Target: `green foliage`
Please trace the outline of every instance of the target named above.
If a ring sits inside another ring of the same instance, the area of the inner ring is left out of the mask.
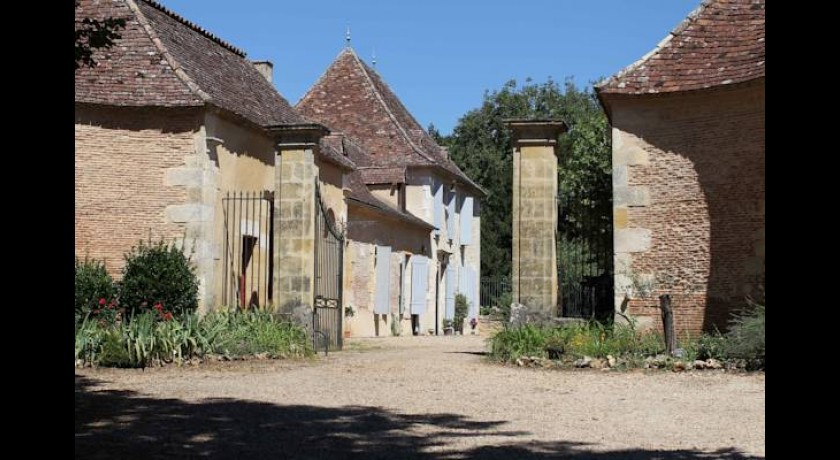
[[[198,282],[194,267],[182,248],[173,243],[168,245],[162,240],[157,243],[145,243],[141,241],[126,254],[120,293],[120,305],[131,311],[151,310],[156,303],[160,303],[169,311],[178,316],[193,311],[197,306]]]
[[[107,49],[114,45],[114,40],[121,38],[121,35],[117,32],[125,27],[126,23],[125,18],[117,18],[107,17],[100,20],[96,19],[88,18],[77,19],[75,27],[75,70],[83,66],[93,67],[97,64],[92,57],[93,53],[96,49]],[[80,6],[80,0],[74,0],[77,10]]]
[[[208,314],[201,318],[192,313],[164,322],[154,312],[144,312],[133,316],[130,321],[111,323],[103,321],[86,319],[76,327],[75,344],[75,359],[86,364],[115,367],[144,367],[163,362],[180,362],[184,360],[209,354],[219,354],[232,358],[261,353],[273,358],[301,357],[311,354],[311,347],[304,330],[268,312],[258,310],[238,313],[217,312]]]
[[[533,356],[546,357],[547,344],[557,345],[558,328],[550,328],[533,325],[525,325],[521,327],[506,327],[489,339],[490,345],[489,357],[495,360],[505,362],[512,362],[523,356]]]
[[[616,357],[628,355],[639,356],[647,356],[661,353],[665,348],[661,336],[651,333],[638,334],[632,327],[618,324],[608,327],[596,322],[568,324],[560,327],[552,326],[525,325],[520,327],[507,327],[490,339],[490,355],[492,359],[504,362],[510,362],[524,356],[547,357],[548,348],[562,349],[568,355],[576,357],[585,356],[603,358],[609,355]]]
[[[679,341],[679,346],[685,350],[685,357],[686,361],[714,359],[723,361],[728,358],[726,350],[726,337],[721,334],[717,333],[704,334],[696,338],[689,337]]]
[[[765,360],[765,303],[754,303],[747,310],[735,314],[730,322],[729,331],[725,334],[726,344],[726,354],[731,358],[747,359],[749,367],[764,368]]]
[[[514,80],[506,83],[501,90],[485,93],[483,105],[467,113],[460,119],[451,136],[445,139],[438,134],[439,142],[449,145],[452,158],[461,169],[487,191],[487,197],[482,200],[482,268],[482,275],[509,276],[511,272],[512,210],[512,150],[509,134],[502,121],[507,118],[559,118],[565,120],[571,129],[559,138],[560,164],[558,174],[560,195],[579,197],[578,205],[563,217],[577,226],[577,232],[569,235],[569,239],[602,228],[611,218],[611,159],[610,132],[606,117],[590,89],[580,90],[568,79],[563,86],[550,79],[542,84],[531,83],[529,79],[521,88]],[[580,216],[597,214],[599,219],[584,219]]]
[[[116,292],[116,287],[113,280],[107,272],[104,263],[100,261],[85,259],[81,261],[77,258],[75,260],[75,310],[77,318],[77,322],[86,315],[93,309],[98,308],[100,299],[105,299],[107,303],[114,299]]]
[[[220,316],[215,321],[227,319],[227,326],[217,337],[212,346],[212,352],[229,356],[239,356],[260,353],[267,353],[270,357],[283,358],[295,356],[304,356],[310,352],[309,343],[306,339],[306,332],[300,328],[287,321],[282,320],[271,312],[257,310],[248,312],[234,313],[212,313],[207,316]]]
[[[512,301],[512,293],[506,292],[491,300],[492,306],[481,306],[479,312],[481,316],[490,316],[494,319],[499,321],[508,322],[510,318],[511,305]]]
[[[455,301],[454,324],[455,330],[463,332],[463,325],[468,313],[469,307],[469,302],[465,295],[457,293],[455,297]]]

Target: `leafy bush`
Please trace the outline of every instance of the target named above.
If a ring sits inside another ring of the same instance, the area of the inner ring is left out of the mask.
[[[686,352],[685,358],[690,361],[697,360],[706,360],[711,359],[724,360],[728,358],[726,349],[727,345],[726,337],[719,333],[713,333],[709,334],[704,334],[695,339],[690,338],[680,341],[680,345]]]
[[[267,353],[270,357],[282,358],[307,355],[311,352],[305,331],[289,322],[282,320],[277,316],[269,312],[258,310],[249,312],[233,313],[220,312],[208,314],[208,320],[212,322],[227,321],[227,327],[223,328],[211,345],[213,352],[230,356],[239,356],[260,353]]]
[[[235,313],[215,312],[200,318],[194,312],[169,320],[163,320],[158,312],[143,312],[135,315],[129,320],[112,323],[87,318],[76,328],[75,345],[75,359],[85,364],[118,367],[145,367],[162,362],[176,362],[213,353],[233,358],[260,353],[276,358],[299,357],[310,355],[312,350],[304,330],[265,311]]]
[[[468,313],[469,307],[469,302],[466,297],[466,296],[458,292],[455,297],[454,326],[455,330],[463,332],[463,327],[464,321]]]
[[[511,362],[523,356],[532,356],[547,357],[546,345],[549,340],[559,336],[559,329],[528,324],[520,327],[510,327],[506,326],[500,331],[489,339],[490,343],[489,356],[493,359],[504,362]]]
[[[568,355],[578,357],[585,356],[602,358],[611,355],[616,357],[629,354],[644,356],[660,353],[664,350],[664,342],[658,334],[650,333],[638,334],[632,327],[618,324],[606,326],[596,322],[576,323],[560,326],[539,326],[530,324],[519,327],[506,327],[490,339],[490,357],[503,362],[510,362],[524,356],[547,357],[549,348],[561,349]]]
[[[198,280],[195,274],[195,269],[182,247],[173,244],[167,244],[162,240],[157,243],[145,243],[141,240],[125,257],[126,264],[123,270],[123,278],[120,291],[120,304],[131,311],[151,310],[154,304],[160,303],[178,317],[196,309],[198,302]]]
[[[110,302],[116,296],[116,288],[113,280],[107,272],[104,263],[100,261],[89,259],[80,260],[76,257],[75,262],[75,311],[78,323],[90,310],[98,307],[100,299],[105,299]]]
[[[730,322],[730,327],[725,336],[725,352],[731,358],[744,359],[748,361],[748,367],[755,368],[764,368],[765,362],[765,303],[753,304],[748,310],[735,314]]]
[[[501,320],[505,322],[509,322],[510,318],[511,305],[513,302],[512,292],[506,292],[498,297],[496,300],[496,307]]]

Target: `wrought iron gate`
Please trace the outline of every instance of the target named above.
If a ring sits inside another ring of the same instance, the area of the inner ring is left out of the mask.
[[[561,316],[577,317],[607,321],[611,320],[614,307],[612,208],[611,200],[596,200],[571,194],[558,196],[557,260],[561,302]]]
[[[342,284],[344,235],[337,227],[334,214],[325,205],[322,199],[319,186],[316,179],[315,256],[315,270],[313,322],[313,340],[320,339],[326,341],[331,349],[341,349],[343,345],[342,328],[343,313],[342,308]]]
[[[226,192],[222,200],[225,226],[221,301],[223,305],[240,309],[256,308],[268,305],[271,301],[272,292],[273,252],[273,192],[266,191]]]

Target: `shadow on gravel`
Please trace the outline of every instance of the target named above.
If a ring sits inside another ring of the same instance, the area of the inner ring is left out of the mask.
[[[698,459],[752,459],[731,449],[708,454],[688,450],[668,451],[633,450],[592,453],[582,444],[516,441],[517,437],[528,433],[497,431],[503,421],[487,422],[471,421],[459,415],[447,414],[409,415],[390,412],[381,408],[353,406],[334,408],[295,405],[285,406],[243,400],[217,399],[191,403],[176,399],[154,399],[130,392],[112,391],[94,391],[99,381],[75,375],[75,458],[176,458],[199,457],[243,459],[256,458],[287,459],[457,459],[538,459],[561,458],[606,460],[631,459],[693,460]],[[459,450],[460,438],[491,435],[499,445]],[[435,447],[446,450],[442,452],[426,452]],[[414,432],[415,427],[424,433]]]
[[[451,354],[465,354],[481,356],[486,356],[489,354],[485,351],[478,352],[472,351],[448,351],[444,353]]]

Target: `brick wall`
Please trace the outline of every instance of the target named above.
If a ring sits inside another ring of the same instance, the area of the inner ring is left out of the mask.
[[[763,81],[746,87],[659,96],[609,99],[608,104],[612,108],[616,265],[616,302],[618,307],[628,293],[630,314],[658,318],[656,295],[662,292],[674,292],[677,328],[682,332],[695,332],[715,326],[724,327],[731,310],[745,305],[744,297],[755,293],[763,286],[764,268],[765,189],[764,86]],[[646,294],[654,300],[640,300],[639,289],[653,289]]]
[[[188,109],[177,110],[91,107],[77,104],[75,112],[75,254],[80,257],[86,256],[104,260],[110,273],[118,277],[123,264],[123,254],[141,239],[178,238],[184,237],[184,224],[167,223],[165,212],[166,205],[185,203],[188,199],[186,187],[164,185],[165,169],[184,166],[186,156],[195,154],[194,132],[199,126],[198,112]]]

